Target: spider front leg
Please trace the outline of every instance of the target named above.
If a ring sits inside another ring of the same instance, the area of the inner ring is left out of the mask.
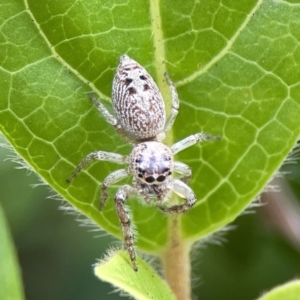
[[[120,164],[124,164],[129,163],[128,157],[115,153],[108,152],[102,151],[96,151],[89,154],[81,161],[72,174],[66,181],[69,183],[74,179],[81,170],[89,164],[97,160],[102,161],[107,161],[116,163]]]
[[[131,225],[130,217],[128,212],[126,208],[125,207],[124,203],[128,198],[130,196],[136,195],[139,193],[136,189],[129,185],[124,185],[118,190],[116,195],[115,198],[115,204],[118,217],[121,224],[121,226],[126,246],[132,263],[134,271],[138,271],[138,269],[136,261],[136,255],[135,250],[133,245],[134,241],[134,234]]]
[[[174,171],[182,175],[183,176],[179,179],[185,183],[188,183],[190,181],[192,173],[191,168],[187,165],[181,162],[174,161]]]
[[[98,111],[102,114],[106,121],[108,123],[114,126],[115,129],[118,134],[125,140],[130,143],[133,143],[133,141],[126,136],[123,129],[116,118],[108,111],[105,107],[96,97],[93,93],[89,93],[89,96],[91,100],[96,107]]]
[[[101,102],[99,102],[95,95],[92,93],[90,93],[88,94],[93,103],[96,107],[101,113],[107,122],[115,127],[119,126],[118,125],[118,122],[116,118],[109,112]]]
[[[169,77],[168,73],[166,72],[164,73],[165,77],[168,84],[171,92],[172,102],[172,108],[170,114],[167,119],[166,124],[165,122],[164,132],[167,133],[170,129],[174,123],[179,109],[179,100],[177,92],[174,84]]]
[[[213,136],[208,134],[202,133],[199,133],[192,135],[176,143],[172,146],[171,145],[171,150],[173,154],[174,155],[183,150],[199,142],[209,141],[212,140],[216,140],[220,139],[220,136]]]
[[[180,214],[186,212],[192,208],[196,201],[196,197],[194,193],[191,188],[182,181],[177,179],[173,179],[173,191],[179,196],[184,199],[185,203],[177,205],[174,205],[170,207],[158,206],[160,210],[161,210],[167,213],[171,213]]]
[[[102,183],[102,185],[100,195],[99,210],[102,211],[108,196],[107,192],[107,188],[114,184],[115,183],[129,176],[128,170],[126,169],[121,169],[113,172],[106,177]]]

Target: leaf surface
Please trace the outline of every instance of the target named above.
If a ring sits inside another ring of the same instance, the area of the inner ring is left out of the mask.
[[[100,279],[108,282],[132,295],[136,299],[145,300],[152,299],[171,300],[175,300],[176,298],[164,280],[159,276],[144,262],[139,257],[137,260],[139,267],[139,272],[134,272],[126,250],[121,252],[113,254],[107,261],[103,261],[96,265],[94,269],[95,275]]]
[[[261,300],[279,300],[283,299],[288,300],[296,300],[300,299],[300,284],[299,280],[294,280],[296,281],[293,281],[275,288],[258,299]]]
[[[123,142],[90,103],[86,92],[94,91],[108,108],[113,75],[120,55],[126,53],[143,65],[155,79],[164,97],[169,112],[171,105],[169,90],[162,75],[166,69],[177,86],[181,102],[180,113],[165,143],[169,145],[191,134],[204,131],[222,137],[221,141],[194,146],[177,155],[176,159],[188,164],[194,170],[190,184],[198,198],[195,207],[181,218],[182,236],[191,242],[217,230],[236,218],[262,190],[275,173],[295,143],[300,132],[300,91],[299,82],[300,47],[300,7],[298,2],[264,0],[222,1],[218,0],[182,1],[86,1],[30,0],[25,2],[14,0],[3,0],[0,5],[0,129],[16,150],[47,183],[77,209],[113,235],[121,237],[120,227],[114,208],[113,199],[117,186],[110,190],[110,200],[103,213],[98,212],[99,188],[104,177],[120,167],[110,163],[98,162],[86,169],[68,186],[66,180],[83,157],[92,151],[99,150],[130,154],[130,147]],[[137,244],[141,250],[158,254],[162,252],[168,240],[168,218],[153,207],[143,206],[134,199],[128,201],[139,234]]]
[[[1,245],[0,250],[0,263],[1,267],[0,272],[0,279],[1,283],[0,288],[0,294],[3,299],[20,300],[24,299],[21,277],[20,272],[12,239],[10,235],[5,217],[2,207],[0,205],[0,241]]]

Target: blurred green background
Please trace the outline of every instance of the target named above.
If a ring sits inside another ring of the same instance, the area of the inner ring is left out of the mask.
[[[64,202],[47,199],[51,193],[46,186],[31,187],[31,185],[39,183],[37,176],[23,169],[19,170],[14,169],[19,166],[6,158],[12,154],[6,149],[0,147],[0,178],[1,200],[15,243],[22,271],[26,299],[35,300],[65,299],[80,300],[108,299],[106,300],[122,299],[119,295],[113,292],[113,287],[98,280],[93,274],[92,266],[112,244],[116,246],[119,242],[100,231],[90,231],[94,228],[79,226],[83,223],[77,221],[78,217],[67,214],[58,208],[64,206]],[[227,232],[224,236],[216,237],[209,242],[200,245],[193,255],[193,293],[196,299],[214,300],[225,299],[255,299],[264,292],[277,285],[293,279],[300,276],[300,248],[297,238],[300,234],[296,219],[294,223],[295,236],[288,236],[277,229],[285,226],[282,216],[277,212],[271,211],[274,206],[268,197],[269,204],[252,210],[256,213],[242,215],[234,223],[236,228]],[[299,179],[300,175],[299,166],[295,164],[285,166],[284,171],[292,171],[287,177],[295,193],[300,197]],[[283,197],[281,192],[278,197],[283,207],[282,211],[286,212],[284,201],[289,201],[287,196]],[[300,219],[296,204],[293,208],[296,218]],[[289,218],[288,212],[285,217]]]

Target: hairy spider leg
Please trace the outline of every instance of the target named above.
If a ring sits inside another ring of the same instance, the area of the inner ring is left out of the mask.
[[[126,141],[131,144],[132,144],[136,143],[126,135],[124,129],[123,129],[118,121],[105,107],[96,97],[93,93],[88,93],[89,97],[94,105],[97,109],[102,115],[106,121],[108,123],[114,126],[114,127],[116,131],[120,136],[122,138]]]
[[[170,114],[165,122],[164,131],[166,133],[170,130],[174,123],[179,109],[179,100],[177,92],[174,84],[171,80],[167,72],[164,73],[167,82],[169,86],[171,92],[172,104],[172,108]]]
[[[121,226],[125,243],[133,266],[134,271],[138,271],[138,269],[136,261],[136,253],[134,247],[134,234],[132,228],[129,214],[124,204],[124,203],[128,198],[129,197],[140,194],[136,191],[138,190],[129,185],[124,185],[118,190],[116,195],[115,198],[115,204],[118,217],[121,224]]]
[[[175,161],[174,164],[174,171],[182,175],[183,176],[179,179],[185,183],[188,183],[190,181],[192,173],[192,171],[190,167],[184,163],[177,161]]]
[[[179,196],[184,199],[185,202],[183,203],[184,204],[174,205],[170,207],[166,207],[158,205],[158,208],[163,211],[167,213],[181,214],[186,212],[192,208],[196,201],[196,197],[194,193],[191,188],[182,181],[177,179],[173,179],[173,187],[172,189],[174,193],[175,193]]]
[[[113,162],[119,164],[126,164],[130,161],[128,161],[128,157],[120,154],[110,152],[100,151],[96,151],[87,155],[79,164],[76,168],[75,170],[67,180],[68,184],[69,183],[77,176],[80,171],[88,165],[97,160],[98,161],[106,161]]]
[[[179,196],[184,199],[185,203],[177,205],[170,207],[158,206],[159,209],[165,212],[170,213],[177,213],[177,214],[186,212],[192,208],[196,201],[196,197],[194,193],[190,187],[184,182],[189,180],[191,176],[191,171],[190,167],[185,164],[181,162],[174,162],[174,170],[178,173],[183,175],[183,180],[173,179],[173,186],[172,190]],[[221,138],[217,136],[208,135],[204,133],[197,133],[186,138],[174,144],[171,148],[172,153],[175,154],[199,142],[213,140]]]
[[[93,93],[89,93],[88,95],[92,102],[94,104],[98,111],[100,111],[103,116],[107,122],[115,127],[118,125],[118,121],[117,120],[105,107],[101,102],[99,102],[95,95]]]
[[[209,134],[201,133],[197,133],[193,135],[191,135],[176,143],[172,146],[170,147],[173,154],[174,155],[183,150],[199,142],[209,141],[213,140],[217,140],[220,139],[220,136],[213,136]]]
[[[99,210],[102,211],[105,204],[108,196],[107,192],[107,188],[108,188],[115,183],[124,179],[130,175],[127,169],[122,169],[114,171],[110,174],[103,180],[101,189],[100,194]]]

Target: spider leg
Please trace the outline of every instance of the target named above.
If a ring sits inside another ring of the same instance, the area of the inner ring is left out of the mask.
[[[102,151],[96,151],[87,155],[79,164],[71,175],[66,181],[69,183],[74,179],[81,170],[89,164],[95,161],[96,160],[113,162],[119,164],[125,164],[129,162],[128,157],[115,153],[108,152]]]
[[[169,131],[175,121],[176,117],[178,113],[179,107],[179,101],[177,92],[174,84],[171,80],[167,72],[164,73],[167,82],[170,88],[172,100],[172,108],[170,114],[167,119],[165,124],[164,131],[166,133]]]
[[[185,183],[187,183],[189,182],[191,178],[192,172],[191,168],[187,165],[181,162],[175,161],[174,164],[174,171],[182,175],[183,176],[179,179]]]
[[[107,122],[115,127],[118,125],[118,121],[117,120],[105,107],[101,102],[99,102],[95,95],[92,93],[90,93],[88,94],[93,103],[96,107],[98,111],[100,111],[103,116]]]
[[[173,191],[182,198],[184,199],[185,203],[177,205],[172,206],[170,207],[158,206],[159,209],[165,212],[170,213],[180,214],[186,212],[192,208],[196,201],[196,197],[194,193],[191,188],[182,181],[177,179],[173,179]]]
[[[107,192],[107,188],[114,184],[115,183],[129,176],[127,169],[121,169],[113,172],[106,177],[102,183],[101,192],[100,190],[100,195],[99,210],[102,211],[108,196]]]
[[[123,129],[116,118],[108,111],[105,107],[96,97],[93,93],[89,93],[89,96],[93,103],[96,107],[98,111],[100,111],[104,118],[105,118],[106,122],[114,126],[114,127],[116,131],[123,139],[132,144],[134,144],[134,141],[127,137]]]
[[[174,155],[183,150],[199,142],[202,142],[207,141],[220,139],[220,136],[213,136],[208,134],[202,133],[199,133],[189,136],[182,140],[176,143],[172,146],[171,145],[171,150]]]
[[[137,190],[139,195],[142,196],[144,202],[148,205],[152,205],[152,202],[149,196],[151,193],[149,186],[141,184],[141,182],[134,177],[133,176],[132,186]]]
[[[136,189],[129,185],[124,185],[118,190],[116,195],[115,198],[115,204],[118,217],[121,224],[121,226],[126,246],[132,263],[134,271],[138,271],[138,269],[136,261],[136,253],[133,245],[134,241],[134,234],[131,225],[130,217],[128,212],[124,204],[124,203],[128,198],[129,196],[138,194],[138,191]]]

